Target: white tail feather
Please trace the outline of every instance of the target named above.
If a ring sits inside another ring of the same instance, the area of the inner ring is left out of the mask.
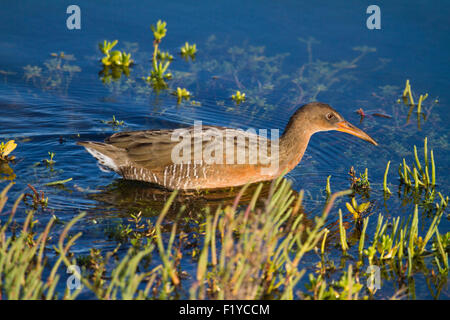
[[[95,150],[88,147],[85,147],[88,152],[95,158],[99,161],[101,168],[106,168],[113,171],[117,173],[120,173],[120,171],[116,164],[115,164],[114,160],[107,156]]]

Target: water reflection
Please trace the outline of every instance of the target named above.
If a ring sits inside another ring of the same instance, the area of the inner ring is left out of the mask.
[[[118,179],[108,186],[98,189],[104,189],[100,192],[89,195],[89,197],[97,201],[97,209],[113,208],[117,209],[124,215],[141,211],[144,216],[158,216],[172,193],[173,192],[156,185],[144,182]],[[205,208],[209,208],[210,212],[214,212],[219,206],[224,207],[228,205],[234,205],[237,197],[239,196],[239,206],[245,206],[249,204],[258,188],[259,184],[253,184],[248,186],[245,190],[241,187],[195,191],[189,191],[179,192],[169,210],[168,217],[177,215],[184,206],[184,215],[194,217],[205,213]],[[263,182],[262,186],[256,207],[262,207],[264,201],[269,195],[272,182]],[[291,189],[291,191],[295,196],[299,193]]]
[[[8,180],[13,181],[16,177],[16,175],[13,170],[8,163],[8,162],[0,160],[0,180]]]

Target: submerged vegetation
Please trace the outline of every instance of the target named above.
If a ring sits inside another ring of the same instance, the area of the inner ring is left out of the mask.
[[[44,64],[45,68],[38,66],[34,66],[28,65],[24,67],[24,75],[27,82],[32,82],[35,86],[47,91],[54,91],[65,96],[75,74],[81,72],[81,67],[74,65],[71,62],[76,60],[74,55],[61,52],[58,53],[51,53],[51,58],[45,61]]]
[[[264,47],[258,47],[247,45],[243,47],[238,47],[231,44],[227,40],[218,41],[215,36],[211,36],[202,47],[202,59],[195,59],[197,52],[197,45],[186,42],[180,52],[182,60],[191,62],[186,66],[180,65],[168,51],[162,51],[161,46],[168,33],[166,21],[158,20],[151,28],[153,35],[153,52],[138,52],[138,43],[133,43],[127,48],[139,62],[133,70],[134,77],[129,74],[127,80],[120,80],[121,72],[110,70],[112,77],[105,77],[105,72],[101,73],[101,80],[120,96],[128,92],[135,99],[141,99],[154,93],[158,95],[164,92],[170,93],[176,91],[178,87],[183,88],[197,87],[197,91],[190,91],[192,96],[204,95],[202,91],[198,86],[198,81],[205,81],[205,77],[211,79],[203,86],[209,90],[208,94],[217,95],[216,90],[224,90],[229,91],[231,86],[238,89],[229,95],[235,98],[231,98],[239,108],[228,106],[227,111],[239,114],[247,114],[250,118],[259,113],[269,114],[274,110],[276,105],[286,105],[288,109],[292,110],[305,103],[316,100],[331,89],[336,90],[341,90],[356,78],[352,74],[353,70],[357,68],[360,61],[368,54],[375,52],[374,48],[363,46],[352,48],[358,54],[351,60],[327,62],[314,58],[312,53],[313,47],[318,42],[312,38],[305,40],[300,38],[300,43],[305,44],[308,52],[308,61],[292,74],[285,73],[283,64],[288,54],[278,54],[274,56],[268,56]],[[277,88],[283,88],[284,95],[282,100],[274,103],[270,98]],[[218,99],[217,105],[222,106],[226,104],[226,99]],[[151,57],[150,74],[145,62]],[[171,68],[175,62],[180,66],[176,70]],[[105,42],[102,46],[107,47],[109,43]],[[111,84],[110,79],[116,80]]]

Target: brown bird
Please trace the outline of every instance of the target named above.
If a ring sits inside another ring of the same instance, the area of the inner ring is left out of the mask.
[[[328,104],[313,102],[302,106],[293,114],[280,139],[270,139],[253,131],[211,126],[201,126],[172,130],[150,130],[123,132],[114,134],[105,140],[105,143],[87,141],[78,143],[86,148],[99,162],[102,167],[116,172],[126,179],[150,182],[171,189],[194,189],[221,188],[240,185],[273,179],[292,170],[301,160],[311,137],[315,132],[336,130],[351,134],[377,145],[371,137],[345,120],[341,115]]]

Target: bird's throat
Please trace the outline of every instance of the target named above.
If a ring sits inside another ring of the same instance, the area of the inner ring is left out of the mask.
[[[302,119],[302,115],[298,115],[297,119],[290,119],[296,121],[290,121],[287,126],[283,134],[280,139],[280,151],[279,149],[280,155],[279,157],[280,161],[280,172],[286,173],[290,171],[298,165],[302,158],[305,152],[311,137],[314,132],[310,130],[306,124],[306,119]]]

